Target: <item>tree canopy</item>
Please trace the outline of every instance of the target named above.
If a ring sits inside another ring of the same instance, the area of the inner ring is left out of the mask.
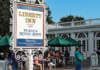
[[[0,29],[1,31],[0,32],[8,32],[9,30],[10,16],[11,18],[10,7],[10,0],[0,0]]]
[[[60,22],[66,22],[77,21],[84,20],[84,18],[80,16],[76,16],[71,15],[64,17],[63,16],[60,20]]]
[[[52,20],[50,8],[47,8],[48,12],[48,15],[46,21],[47,19],[48,24],[54,24],[54,21]]]

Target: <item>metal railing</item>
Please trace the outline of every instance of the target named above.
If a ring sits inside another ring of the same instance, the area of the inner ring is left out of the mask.
[[[97,19],[91,19],[78,21],[67,22],[59,23],[51,24],[47,26],[49,26],[48,29],[52,29],[55,28],[53,29],[58,28],[71,27],[83,26],[94,25],[99,25],[100,23],[100,18],[95,18]]]

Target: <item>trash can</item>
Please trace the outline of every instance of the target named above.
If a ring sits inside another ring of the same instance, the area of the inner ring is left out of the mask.
[[[93,53],[91,56],[91,66],[97,66],[98,64],[98,58],[96,53]]]

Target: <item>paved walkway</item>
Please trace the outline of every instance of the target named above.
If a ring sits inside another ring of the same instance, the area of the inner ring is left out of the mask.
[[[55,68],[57,69],[53,68],[52,70],[75,70],[75,68]],[[82,70],[92,70],[89,68],[85,68]],[[99,68],[99,70],[100,70],[100,69]]]
[[[53,68],[51,70],[75,70],[75,66],[69,66],[65,67],[61,67]],[[93,67],[86,66],[88,67],[83,67],[83,70],[100,70],[100,66],[95,67],[97,66]],[[45,68],[47,69],[43,69],[45,70],[49,70],[50,69]],[[34,68],[34,70],[35,70],[35,69]]]
[[[50,70],[75,70],[75,65],[67,65],[69,66],[65,66],[53,68]],[[93,66],[87,65],[83,65],[83,70],[100,70],[100,66]],[[47,70],[49,69],[45,69],[43,70]]]
[[[75,67],[67,67],[65,68],[54,68],[51,70],[75,70]],[[100,70],[100,67],[83,67],[83,70]]]
[[[69,66],[65,67],[54,68],[51,70],[75,70],[75,66]],[[91,70],[90,67],[84,67],[83,70]]]

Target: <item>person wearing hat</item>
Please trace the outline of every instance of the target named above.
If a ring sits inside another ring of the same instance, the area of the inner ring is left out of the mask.
[[[75,70],[82,70],[83,58],[82,54],[80,52],[80,48],[76,48],[75,55]]]

